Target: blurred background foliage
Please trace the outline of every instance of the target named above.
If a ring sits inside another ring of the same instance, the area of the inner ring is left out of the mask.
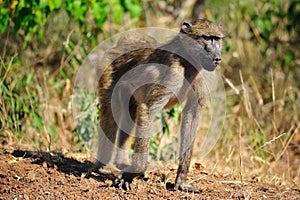
[[[90,138],[82,127],[76,129],[76,123],[70,111],[70,101],[76,73],[85,57],[97,44],[115,34],[135,27],[157,26],[177,30],[183,20],[189,20],[204,16],[215,22],[221,22],[228,36],[224,41],[223,61],[220,68],[222,72],[227,96],[227,115],[222,136],[208,158],[200,161],[217,171],[219,166],[222,173],[277,183],[290,183],[299,187],[300,179],[300,138],[299,134],[300,82],[300,58],[299,54],[300,34],[300,0],[287,1],[283,0],[249,0],[220,1],[190,0],[186,1],[178,0],[157,1],[135,0],[88,1],[72,0],[0,0],[0,140],[2,144],[19,143],[33,146],[38,149],[60,149],[66,151],[84,151],[82,140]],[[175,108],[162,114],[158,119],[163,122],[163,130],[152,137],[150,154],[153,159],[173,159],[174,155],[170,153],[174,148],[173,144],[180,117],[180,108]],[[88,110],[93,100],[89,98],[82,103],[82,111]],[[195,155],[199,154],[200,136],[195,145]],[[199,133],[206,131],[208,125],[204,123],[200,128]],[[83,116],[96,121],[97,116]]]

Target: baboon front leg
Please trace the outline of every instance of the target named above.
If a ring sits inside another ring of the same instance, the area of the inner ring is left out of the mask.
[[[190,163],[193,149],[193,146],[195,134],[197,130],[199,119],[200,105],[198,102],[198,98],[197,98],[193,95],[194,96],[187,100],[187,101],[182,114],[181,129],[181,134],[180,157],[179,166],[178,168],[177,175],[175,183],[175,189],[178,189],[183,191],[192,192],[199,192],[199,190],[193,186],[185,183]]]

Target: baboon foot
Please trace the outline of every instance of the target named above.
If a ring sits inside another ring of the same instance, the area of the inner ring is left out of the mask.
[[[97,161],[92,165],[92,166],[91,170],[95,172],[99,172],[99,170],[100,170],[106,165],[101,162]]]
[[[174,187],[176,188],[174,189],[177,189],[184,192],[187,192],[200,193],[199,189],[198,189],[195,187],[189,184],[183,183],[179,185]]]
[[[145,174],[143,173],[139,173],[127,172],[123,172],[122,176],[120,177],[122,178],[117,178],[115,181],[115,187],[119,188],[120,189],[127,190],[131,190],[131,186],[130,185],[135,177],[143,176]]]
[[[126,169],[130,167],[129,161],[128,163],[117,163],[116,166],[119,170],[124,171],[124,169]]]
[[[97,162],[93,164],[91,171],[99,174],[104,174],[118,176],[121,174],[121,171],[114,166],[115,165],[108,164],[104,164],[101,162],[97,161]]]

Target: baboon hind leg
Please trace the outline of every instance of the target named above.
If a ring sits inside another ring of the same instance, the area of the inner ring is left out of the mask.
[[[148,93],[145,99],[143,104],[138,105],[136,115],[137,121],[136,125],[135,142],[134,153],[132,157],[132,165],[126,169],[125,168],[122,177],[122,181],[126,183],[130,183],[134,177],[142,175],[146,171],[147,167],[148,158],[149,146],[151,135],[151,124],[154,119],[155,115],[159,113],[165,106],[168,102],[170,98],[173,94],[169,89],[163,86],[159,85],[155,85]]]
[[[106,98],[100,98],[100,127],[98,131],[98,144],[97,159],[101,168],[103,166],[111,163],[111,161],[113,154],[115,143],[117,131],[117,124],[115,120],[114,119],[111,107],[111,103],[110,99]]]
[[[122,170],[130,165],[129,156],[129,154],[132,142],[132,136],[130,136],[130,135],[135,124],[136,115],[137,103],[132,97],[129,103],[129,107],[128,111],[126,105],[123,105],[121,112],[122,112],[121,120],[119,129],[118,142],[117,148],[116,163],[117,168],[118,168]]]

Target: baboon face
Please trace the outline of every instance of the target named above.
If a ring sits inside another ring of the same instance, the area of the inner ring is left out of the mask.
[[[212,59],[215,66],[219,65],[221,62],[221,56],[222,42],[222,38],[217,37],[213,36],[199,36],[199,37],[197,40],[203,47],[207,52]]]
[[[208,54],[211,58],[212,59],[215,66],[219,65],[221,62],[222,38],[225,36],[223,32],[222,33],[222,29],[221,25],[216,25],[206,19],[199,19],[191,23],[184,22],[181,29],[181,33],[187,34],[190,37],[197,41],[201,46]]]

